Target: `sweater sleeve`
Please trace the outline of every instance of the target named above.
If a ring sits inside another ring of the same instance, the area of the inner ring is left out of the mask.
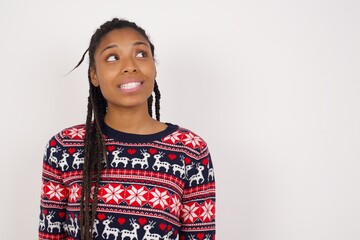
[[[59,166],[59,161],[66,150],[57,140],[55,135],[47,144],[45,153],[43,159],[42,179],[41,196],[39,223],[39,240],[60,240],[66,238],[63,226],[64,225],[66,212],[65,210],[67,205],[68,191],[63,182],[62,172]]]
[[[208,240],[215,240],[215,181],[212,160],[206,146],[200,155],[198,159],[186,159],[187,174],[185,188],[182,200],[182,208],[180,218],[182,224],[180,234],[180,240],[193,240],[197,239]]]

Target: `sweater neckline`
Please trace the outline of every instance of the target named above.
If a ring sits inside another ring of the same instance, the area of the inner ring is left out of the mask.
[[[167,126],[167,128],[159,132],[151,134],[140,134],[128,133],[124,132],[114,129],[109,126],[108,126],[103,120],[101,128],[102,127],[103,134],[107,136],[108,139],[112,139],[117,141],[124,142],[143,143],[152,142],[158,140],[160,140],[165,137],[178,130],[179,129],[178,125],[176,125],[169,123],[165,123]]]

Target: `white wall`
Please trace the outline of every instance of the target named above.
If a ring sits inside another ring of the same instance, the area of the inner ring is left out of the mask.
[[[10,1],[0,0],[0,11],[1,125],[1,198],[2,214],[0,225],[1,239],[36,239],[38,219],[42,154],[47,140],[63,128],[84,122],[88,88],[85,64],[68,76],[63,77],[79,60],[94,31],[101,23],[115,16],[135,21],[147,30],[156,47],[158,63],[158,81],[163,94],[162,121],[174,122],[193,130],[205,138],[211,148],[217,179],[217,239],[276,240],[319,240],[360,239],[360,96],[360,2],[353,0],[277,0],[167,1],[163,0],[123,1],[39,1]]]

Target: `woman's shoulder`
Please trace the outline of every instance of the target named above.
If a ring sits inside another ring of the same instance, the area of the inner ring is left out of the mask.
[[[177,129],[170,134],[163,138],[162,141],[169,144],[181,145],[185,147],[190,148],[194,150],[198,150],[202,152],[203,151],[207,149],[207,144],[205,140],[199,135],[193,131],[188,128],[181,126],[173,124],[172,125],[178,126]]]
[[[76,144],[74,145],[83,145],[84,137],[85,139],[86,128],[86,124],[78,124],[68,127],[64,128],[51,137],[49,143],[51,147],[51,145],[64,146]]]
[[[77,140],[82,140],[85,138],[86,128],[86,124],[79,124],[77,125],[73,125],[75,126],[68,127],[64,129],[59,133],[62,138],[72,139]]]
[[[65,140],[82,140],[85,138],[86,128],[86,124],[79,124],[64,128],[56,134],[55,135],[54,137]]]

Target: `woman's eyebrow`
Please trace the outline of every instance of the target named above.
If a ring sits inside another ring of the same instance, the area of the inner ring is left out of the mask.
[[[134,41],[133,46],[143,45],[147,45],[145,46],[150,47],[146,42],[137,41],[139,42],[135,42]]]
[[[112,48],[118,47],[118,46],[114,44],[115,45],[110,45],[106,47],[101,51],[100,55],[106,50]]]

